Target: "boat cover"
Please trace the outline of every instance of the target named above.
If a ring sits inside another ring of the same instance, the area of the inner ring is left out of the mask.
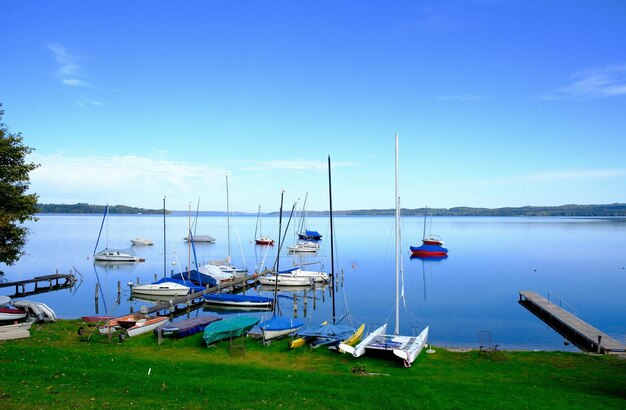
[[[180,338],[194,334],[202,331],[211,323],[222,320],[222,317],[215,315],[210,315],[206,316],[202,316],[183,320],[176,322],[168,323],[161,327],[162,335],[168,337],[175,337]],[[155,334],[158,332],[158,328],[154,330]]]
[[[331,339],[339,341],[343,341],[352,335],[357,330],[349,325],[320,324],[311,326],[297,332],[295,336],[302,337],[314,337]]]
[[[272,318],[267,320],[260,324],[259,323],[259,328],[265,331],[277,331],[284,330],[301,327],[305,323],[301,320],[296,318],[287,318],[279,316],[273,316]]]
[[[212,277],[206,274],[203,274],[194,269],[194,270],[182,272],[183,273],[173,273],[171,278],[180,279],[185,278],[185,280],[190,280],[194,283],[203,286],[207,284],[210,286],[216,286],[217,284],[216,280]]]
[[[243,335],[249,331],[253,326],[259,322],[259,319],[249,316],[234,316],[230,317],[222,317],[222,320],[210,323],[204,330],[203,338],[208,346],[216,342],[232,337],[238,337]]]

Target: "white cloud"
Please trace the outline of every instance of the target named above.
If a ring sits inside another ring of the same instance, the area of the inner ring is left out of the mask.
[[[42,165],[31,174],[31,190],[38,194],[42,203],[65,203],[86,202],[96,204],[117,203],[143,207],[154,207],[153,203],[164,195],[172,199],[172,209],[186,209],[188,201],[198,196],[200,193],[210,191],[211,185],[217,186],[222,183],[226,170],[206,165],[172,161],[131,155],[106,157],[93,156],[87,157],[72,157],[59,154],[47,155],[39,155],[34,153],[31,160]]]
[[[246,170],[255,171],[285,170],[300,171],[308,171],[327,172],[328,166],[327,161],[323,161],[301,160],[298,159],[294,160],[282,160],[260,161],[245,168]],[[333,168],[338,167],[344,167],[355,166],[355,163],[345,162],[333,162],[332,164]]]
[[[53,43],[48,46],[53,53],[58,66],[57,71],[57,76],[59,77],[62,84],[72,87],[92,87],[89,83],[83,79],[82,68],[77,62],[75,57],[68,52],[66,48],[56,43]]]
[[[570,83],[558,90],[557,94],[546,98],[551,99],[574,98],[602,98],[626,95],[626,64],[619,64],[593,68],[576,73],[570,77]]]

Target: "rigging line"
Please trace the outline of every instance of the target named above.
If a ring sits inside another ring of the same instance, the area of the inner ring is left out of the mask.
[[[238,224],[237,226],[235,219],[234,221],[235,214],[236,213],[232,212],[233,219],[239,246],[240,248],[243,265],[247,268],[247,264],[245,258],[244,251],[243,253],[243,248],[241,240],[241,237],[238,228]],[[229,257],[230,255],[230,250],[229,252]]]

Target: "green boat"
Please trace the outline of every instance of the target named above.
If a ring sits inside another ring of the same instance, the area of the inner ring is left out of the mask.
[[[259,322],[258,318],[247,316],[235,316],[231,317],[223,317],[223,319],[209,324],[204,331],[203,338],[208,346],[219,341],[227,339],[230,337],[239,337],[245,334],[255,325]]]

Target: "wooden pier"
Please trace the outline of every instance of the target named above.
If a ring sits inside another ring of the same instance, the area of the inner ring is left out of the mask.
[[[49,275],[35,277],[31,279],[2,283],[0,283],[0,288],[9,287],[15,287],[15,294],[11,296],[23,296],[46,292],[70,287],[75,283],[77,279],[72,273],[66,274],[61,274],[57,273]],[[34,290],[27,293],[26,286],[30,284],[34,284]]]
[[[148,315],[152,313],[156,313],[160,315],[177,316],[183,312],[191,310],[195,307],[201,306],[204,300],[203,297],[206,294],[211,294],[220,293],[225,290],[239,289],[254,286],[257,282],[259,277],[270,272],[265,270],[264,272],[256,273],[235,279],[224,286],[220,286],[208,287],[202,291],[174,298],[166,302],[162,302],[152,306],[142,306],[139,314]],[[179,305],[185,305],[181,309]]]
[[[519,303],[538,317],[577,347],[586,352],[591,352],[601,354],[622,354],[626,353],[626,346],[604,333],[588,324],[571,313],[566,311],[560,306],[532,291],[519,291]]]

